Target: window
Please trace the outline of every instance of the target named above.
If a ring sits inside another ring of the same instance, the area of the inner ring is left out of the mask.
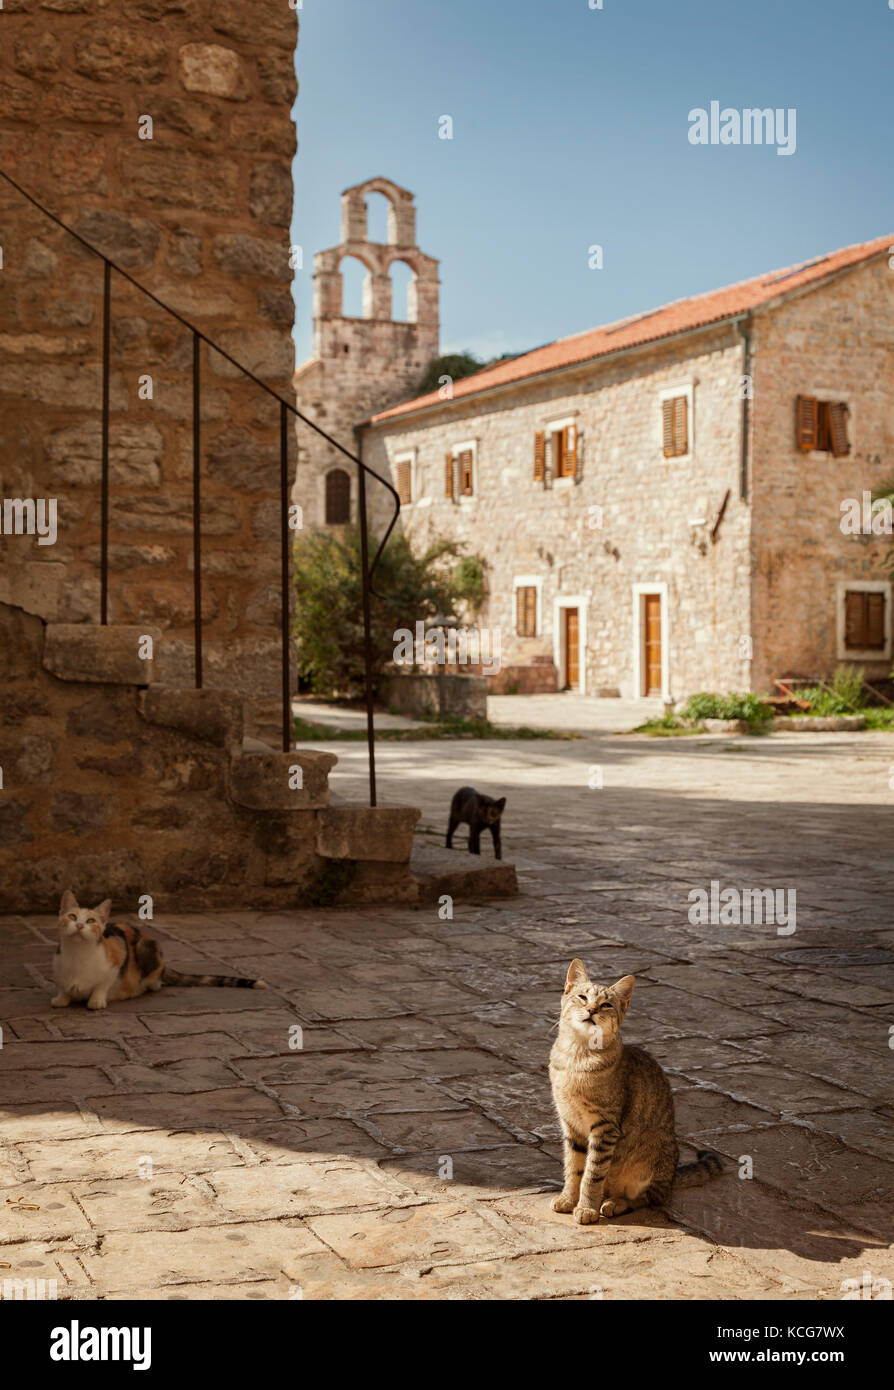
[[[577,438],[576,425],[572,423],[554,431],[552,436],[553,456],[553,473],[555,477],[574,477],[577,469]]]
[[[474,495],[474,467],[475,449],[473,444],[459,446],[445,455],[445,497],[456,500],[462,497],[470,497]]]
[[[667,396],[662,401],[662,425],[663,453],[665,458],[685,456],[689,454],[689,400],[685,394]]]
[[[848,405],[843,402],[829,401],[807,396],[798,396],[796,402],[796,437],[798,449],[802,452],[827,452],[836,457],[846,456],[850,450],[848,435]]]
[[[886,609],[887,595],[882,591],[866,591],[850,589],[845,591],[844,610],[844,647],[849,652],[861,652],[876,651],[883,654],[886,646]]]
[[[533,637],[537,635],[537,588],[532,585],[519,585],[516,589],[516,635],[522,637]]]
[[[403,506],[412,503],[412,456],[406,456],[395,461],[396,473],[396,484],[400,502]]]
[[[553,425],[545,431],[535,431],[533,477],[535,481],[546,481],[546,440],[549,435],[550,461],[550,473],[553,478],[572,477],[577,476],[578,458],[578,443],[577,428],[575,422],[569,422],[559,425]]]
[[[545,432],[541,430],[535,433],[534,456],[534,467],[533,476],[535,481],[543,481],[545,476]]]
[[[350,522],[350,481],[348,473],[341,469],[333,469],[327,473],[325,481],[325,519],[327,525],[344,524]]]

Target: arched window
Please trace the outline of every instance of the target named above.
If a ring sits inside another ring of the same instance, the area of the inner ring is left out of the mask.
[[[326,475],[325,484],[325,519],[327,525],[344,524],[350,522],[350,481],[348,473],[341,469],[331,469]]]
[[[415,321],[414,303],[410,293],[415,281],[415,273],[407,263],[401,260],[394,260],[389,267],[389,274],[392,285],[392,322],[408,322]]]
[[[394,240],[390,234],[390,219],[391,207],[389,199],[380,192],[374,191],[367,194],[365,199],[366,211],[366,240],[371,243],[386,244]]]
[[[368,293],[369,271],[365,264],[355,257],[343,257],[339,267],[342,278],[342,317],[351,318],[369,317]]]

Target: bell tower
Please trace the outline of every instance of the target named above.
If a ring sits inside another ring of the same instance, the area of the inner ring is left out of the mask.
[[[354,426],[371,414],[414,395],[427,365],[439,353],[438,262],[420,251],[416,243],[414,196],[410,192],[383,178],[374,178],[346,190],[342,196],[340,245],[317,253],[314,259],[314,354],[293,376],[297,405],[348,449],[356,451]],[[303,509],[305,526],[337,525],[356,518],[356,472],[344,456],[298,422],[298,467],[293,498]],[[350,256],[366,267],[361,318],[344,316],[342,261]],[[388,201],[387,243],[368,240],[367,195],[381,193]],[[391,267],[402,261],[413,275],[408,287],[406,320],[393,319]]]

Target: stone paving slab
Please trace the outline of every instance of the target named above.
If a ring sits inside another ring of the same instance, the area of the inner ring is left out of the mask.
[[[519,898],[438,907],[166,915],[153,924],[173,964],[218,973],[262,973],[269,990],[172,989],[95,1012],[48,1007],[55,922],[46,916],[0,919],[0,1259],[13,1277],[57,1278],[60,1298],[423,1300],[837,1299],[847,1278],[894,1279],[894,1049],[894,941],[885,853],[894,825],[894,799],[888,785],[894,738],[866,733],[662,743],[621,736],[608,732],[565,743],[381,745],[378,772],[384,799],[422,807],[424,824],[441,827],[452,790],[469,781],[508,796],[503,838],[519,870]],[[597,978],[638,977],[624,1036],[651,1049],[671,1077],[683,1157],[709,1145],[725,1156],[726,1173],[705,1187],[674,1193],[668,1212],[638,1212],[588,1228],[550,1210],[562,1166],[546,1071],[564,973],[572,956],[584,958]],[[737,887],[797,890],[797,931],[690,922],[689,893],[716,880]],[[334,780],[349,797],[363,796],[363,750],[343,743]],[[604,788],[588,789],[587,768],[603,767]]]

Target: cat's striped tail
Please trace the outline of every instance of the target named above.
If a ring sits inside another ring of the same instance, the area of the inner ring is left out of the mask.
[[[695,1161],[682,1164],[676,1168],[674,1183],[675,1190],[700,1185],[723,1172],[723,1166],[720,1156],[712,1150],[699,1150]]]
[[[200,975],[182,973],[166,966],[162,978],[165,985],[188,986],[238,987],[264,989],[268,986],[264,981],[241,977],[204,974]]]

